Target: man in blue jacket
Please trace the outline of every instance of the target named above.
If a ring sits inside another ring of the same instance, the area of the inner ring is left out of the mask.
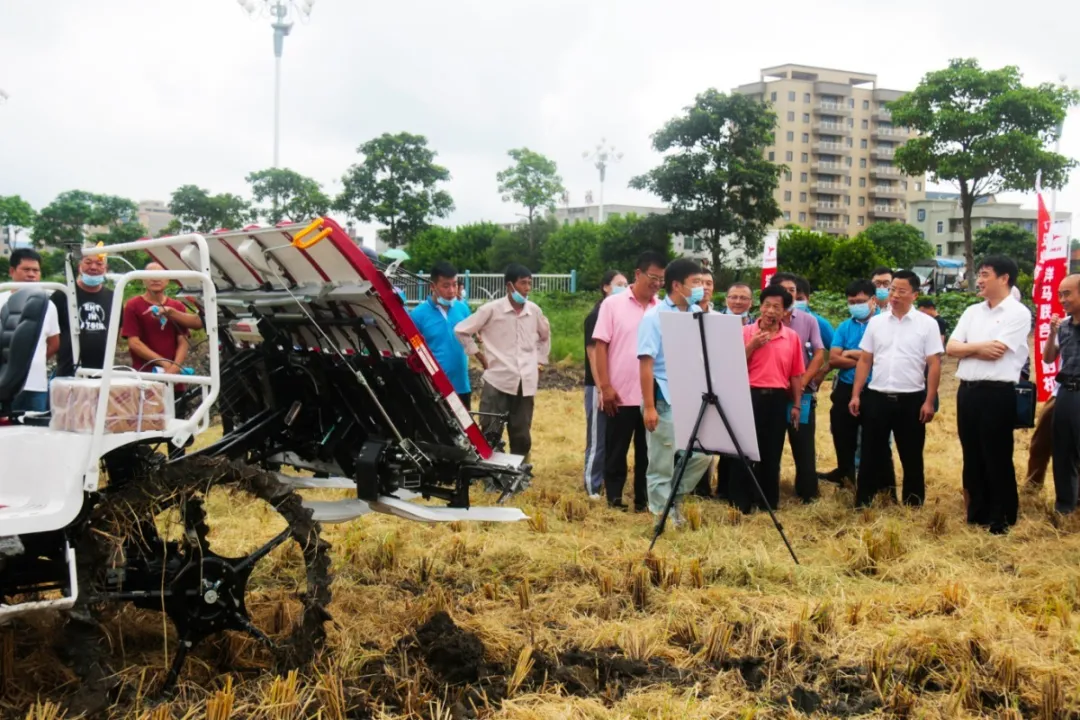
[[[447,262],[439,262],[432,269],[430,275],[431,295],[411,312],[412,319],[464,405],[471,410],[471,387],[468,372],[468,360],[464,349],[454,333],[454,327],[471,314],[467,303],[459,299],[459,291],[457,281],[457,270]]]

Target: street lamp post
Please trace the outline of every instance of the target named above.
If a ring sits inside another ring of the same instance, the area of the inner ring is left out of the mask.
[[[583,154],[583,158],[594,162],[594,166],[599,170],[600,185],[599,198],[598,223],[604,223],[604,196],[603,192],[606,175],[606,170],[609,164],[621,161],[623,153],[615,151],[614,145],[607,145],[606,138],[602,138],[595,150],[591,152],[587,150]]]
[[[274,33],[275,74],[274,93],[274,134],[273,167],[279,167],[280,115],[281,62],[284,39],[292,30],[294,18],[306,19],[310,16],[314,0],[238,0],[239,5],[253,18],[264,13],[269,15]]]

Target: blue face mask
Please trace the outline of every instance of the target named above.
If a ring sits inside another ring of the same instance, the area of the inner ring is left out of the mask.
[[[703,287],[698,286],[691,289],[691,293],[687,301],[692,305],[695,305],[704,299],[705,291]]]
[[[511,292],[511,298],[513,302],[520,305],[524,305],[526,303],[527,297],[520,294],[516,289]]]
[[[889,288],[876,288],[875,293],[876,299],[880,302],[884,302],[888,300],[889,296]]]
[[[809,308],[808,301],[804,300],[798,300],[794,302],[793,307],[798,310],[803,311],[807,311]]]
[[[436,301],[439,305],[447,308],[451,307],[454,301],[452,300],[448,300],[440,296],[436,296]]]
[[[617,295],[627,290],[627,286],[623,285],[620,286],[612,285],[610,295]]]
[[[102,285],[106,279],[104,275],[91,275],[84,273],[80,273],[80,279],[83,284],[89,287],[97,287]]]
[[[866,319],[870,314],[870,306],[869,302],[862,302],[864,303],[852,304],[847,305],[850,314],[854,319],[859,320]]]

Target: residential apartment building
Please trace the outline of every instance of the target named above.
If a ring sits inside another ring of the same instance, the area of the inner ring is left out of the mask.
[[[834,234],[857,234],[864,226],[877,221],[905,221],[911,203],[925,196],[925,178],[906,177],[893,163],[894,152],[909,136],[908,130],[894,125],[885,104],[900,98],[904,92],[877,87],[877,75],[789,64],[760,70],[760,81],[735,88],[733,92],[749,95],[770,104],[778,117],[774,144],[765,151],[769,160],[786,167],[775,195],[783,214],[776,224],[779,228],[789,223]]]
[[[946,258],[964,260],[964,237],[962,213],[959,203],[959,193],[943,192],[928,192],[924,199],[913,201],[910,206],[907,221],[921,231],[924,237],[935,249],[936,255]],[[991,194],[977,200],[972,210],[972,232],[996,224],[1012,224],[1035,233],[1037,221],[1037,208],[1023,209],[1020,202],[1001,202]],[[1057,220],[1071,220],[1071,213],[1058,210],[1055,215]]]
[[[139,202],[137,217],[139,223],[147,230],[150,237],[157,237],[169,224],[174,218],[165,202],[153,200],[144,200]]]

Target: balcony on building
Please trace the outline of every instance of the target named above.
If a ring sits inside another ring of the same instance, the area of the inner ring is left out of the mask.
[[[878,165],[870,168],[869,175],[876,178],[898,178],[902,176],[902,172],[899,168],[892,166]]]
[[[872,149],[871,152],[872,156],[882,159],[891,159],[895,156],[896,148],[891,146],[880,146]]]
[[[894,198],[904,198],[908,192],[899,185],[890,185],[888,186],[874,186],[869,189],[868,194],[875,197]]]
[[[811,184],[811,189],[817,193],[826,194],[839,194],[846,186],[838,182],[827,180],[817,180]]]
[[[821,141],[814,144],[812,150],[815,154],[838,155],[848,155],[852,153],[852,148],[848,147],[843,143],[825,141]]]
[[[851,168],[843,163],[832,161],[816,161],[811,164],[811,171],[820,175],[851,175]]]
[[[827,121],[821,121],[814,124],[812,128],[815,135],[827,135],[850,136],[853,130],[845,124]]]
[[[813,229],[819,231],[836,234],[837,233],[842,233],[846,231],[846,226],[841,222],[837,220],[816,220],[813,224]]]
[[[892,113],[890,110],[883,108],[878,108],[873,112],[872,117],[874,119],[881,122],[892,122]]]
[[[842,204],[838,201],[824,200],[820,200],[812,204],[816,214],[821,215],[840,215],[842,211]]]
[[[847,116],[851,114],[852,110],[847,104],[828,101],[820,101],[812,106],[812,110],[815,114],[824,115],[838,115]]]
[[[910,134],[907,128],[896,126],[882,126],[878,125],[873,128],[871,132],[873,138],[878,141],[895,142],[903,142],[907,140]]]
[[[869,215],[877,218],[892,219],[906,219],[906,209],[897,203],[896,205],[875,205],[870,208]]]

